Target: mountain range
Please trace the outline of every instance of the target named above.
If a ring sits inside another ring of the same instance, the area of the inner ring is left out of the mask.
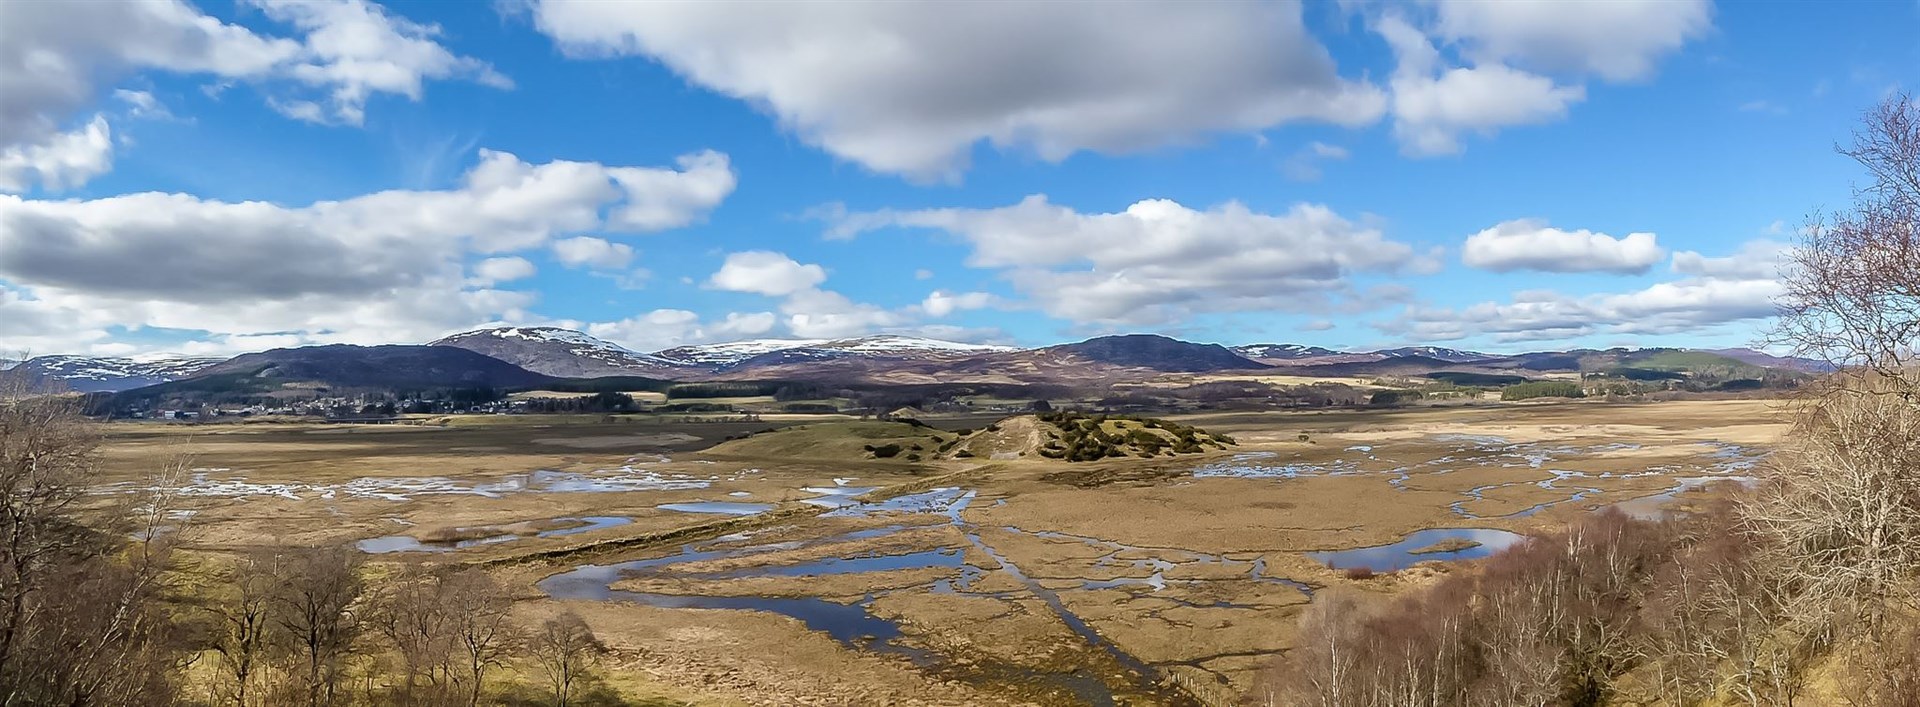
[[[949,383],[1106,383],[1165,375],[1269,370],[1287,374],[1335,376],[1416,376],[1438,371],[1460,374],[1519,375],[1573,371],[1625,371],[1645,379],[1706,370],[1722,377],[1756,376],[1768,369],[1807,372],[1822,370],[1818,363],[1743,349],[1583,349],[1505,355],[1423,346],[1348,353],[1315,346],[1278,343],[1226,347],[1145,334],[1103,336],[1080,342],[1029,349],[888,335],[832,340],[765,339],[678,347],[651,353],[634,351],[574,330],[549,327],[503,327],[464,332],[423,345],[350,346],[334,345],[272,350],[224,360],[185,357],[141,359],[41,356],[19,364],[7,374],[60,383],[80,392],[115,392],[192,379],[224,380],[228,386],[255,387],[268,381],[351,387],[526,387],[554,380],[624,376],[664,380],[800,380],[902,384]]]

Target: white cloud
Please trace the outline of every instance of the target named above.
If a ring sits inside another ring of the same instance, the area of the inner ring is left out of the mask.
[[[1460,153],[1460,134],[1470,132],[1490,136],[1505,127],[1551,122],[1565,118],[1570,105],[1586,98],[1582,86],[1560,86],[1548,77],[1521,71],[1499,63],[1487,63],[1469,67],[1447,67],[1427,36],[1396,14],[1379,18],[1374,27],[1392,47],[1399,62],[1391,79],[1393,130],[1405,153],[1416,157]]]
[[[945,317],[955,312],[980,309],[992,306],[998,299],[990,293],[979,292],[951,293],[937,290],[928,295],[920,305],[922,311],[935,318]]]
[[[482,261],[474,266],[474,275],[479,284],[487,285],[530,278],[538,272],[534,264],[525,258],[515,256],[510,257],[490,258]]]
[[[1035,194],[1012,206],[989,209],[940,209],[842,214],[829,228],[829,235],[842,238],[889,226],[939,229],[972,244],[969,266],[1002,269],[1008,279],[1049,314],[1082,323],[1155,324],[1179,321],[1206,312],[1313,309],[1359,298],[1349,278],[1361,272],[1429,271],[1439,263],[1373,228],[1351,222],[1323,206],[1300,204],[1282,214],[1257,213],[1234,201],[1201,212],[1167,199],[1143,200],[1118,213],[1080,213]]]
[[[1441,0],[1436,6],[1438,35],[1465,45],[1469,54],[1486,61],[1510,61],[1547,70],[1591,73],[1612,81],[1640,79],[1652,73],[1660,57],[1678,51],[1687,41],[1705,34],[1711,28],[1712,8],[1711,0],[1503,0],[1497,3],[1480,0]]]
[[[482,61],[453,54],[436,41],[439,29],[392,15],[378,5],[361,0],[259,1],[269,18],[291,24],[302,34],[297,38],[268,36],[216,19],[179,0],[151,0],[140,2],[0,2],[0,96],[0,147],[43,143],[97,96],[96,83],[147,70],[257,83],[275,105],[308,120],[359,124],[367,99],[375,93],[419,99],[426,80],[470,80],[502,88],[510,83]]]
[[[728,155],[709,150],[681,156],[675,161],[680,170],[660,169],[630,169],[613,172],[611,176],[628,192],[648,194],[649,199],[629,202],[609,213],[608,223],[611,228],[636,232],[659,231],[688,225],[698,220],[734,191],[738,178],[731,169]]]
[[[633,259],[634,251],[631,246],[621,243],[614,243],[598,238],[582,236],[556,241],[552,246],[554,256],[564,265],[571,267],[588,267],[600,270],[615,270],[627,267]]]
[[[927,280],[932,278],[934,274],[930,269],[917,269],[914,273],[915,280]]]
[[[424,340],[495,319],[522,317],[534,298],[530,293],[498,290],[466,278],[463,265],[474,255],[500,255],[543,247],[560,234],[590,230],[622,230],[601,214],[657,201],[651,193],[631,191],[618,175],[667,171],[560,161],[532,166],[507,153],[486,151],[456,189],[432,191],[395,190],[296,207],[259,202],[221,202],[183,194],[143,193],[88,200],[36,200],[0,194],[0,296],[10,300],[8,320],[50,322],[56,329],[87,332],[115,327],[152,327],[209,332],[208,345],[261,333],[292,334],[307,342],[379,343]],[[484,265],[497,276],[519,265]],[[683,221],[698,219],[705,209],[692,209],[680,216]]]
[[[886,309],[872,304],[855,302],[837,292],[814,289],[805,289],[790,293],[780,306],[789,332],[798,337],[835,339],[856,336],[907,325],[912,321],[907,314]]]
[[[1410,306],[1395,319],[1374,324],[1375,328],[1415,341],[1441,341],[1486,335],[1503,342],[1562,339],[1599,334],[1626,335],[1661,335],[1696,331],[1728,323],[1770,317],[1776,313],[1774,301],[1784,290],[1772,271],[1755,266],[1767,259],[1756,255],[1768,251],[1767,245],[1747,244],[1738,255],[1725,258],[1704,258],[1690,251],[1674,255],[1674,270],[1688,277],[1622,293],[1605,293],[1577,296],[1544,290],[1517,291],[1509,302],[1484,302],[1462,308]]]
[[[1131,2],[1102,5],[1096,13],[1074,3],[901,3],[765,4],[746,14],[724,4],[693,2],[608,3],[591,0],[544,0],[531,7],[536,27],[575,56],[647,56],[660,62],[693,83],[763,107],[804,141],[870,169],[922,179],[955,178],[966,168],[968,154],[981,140],[1057,162],[1080,150],[1116,153],[1196,141],[1211,133],[1258,131],[1297,120],[1365,126],[1380,117],[1385,103],[1377,87],[1340,78],[1331,57],[1303,26],[1300,2],[1222,3]]]
[[[36,182],[45,190],[54,191],[76,188],[111,169],[113,144],[109,126],[104,116],[96,115],[90,122],[74,131],[55,134],[42,143],[13,145],[0,150],[0,192],[25,192]]]
[[[1674,254],[1672,260],[1672,269],[1680,274],[1725,279],[1763,280],[1777,277],[1784,266],[1789,248],[1787,244],[1770,240],[1756,240],[1746,244],[1734,255],[1723,257],[1708,257],[1694,251],[1681,251]]]
[[[1654,233],[1631,233],[1621,239],[1583,229],[1572,231],[1557,229],[1538,219],[1519,219],[1504,222],[1469,236],[1462,250],[1462,262],[1471,267],[1498,272],[1521,270],[1568,273],[1573,272],[1608,272],[1622,274],[1643,274],[1654,264],[1666,257],[1666,251],[1659,246]]]
[[[328,91],[329,109],[323,113],[306,109],[286,111],[290,116],[305,120],[359,125],[363,122],[365,101],[374,93],[397,95],[419,101],[425,80],[465,79],[496,88],[512,88],[512,82],[479,59],[456,55],[435,41],[441,30],[436,26],[414,22],[388,13],[381,5],[363,0],[249,0],[273,19],[293,25],[305,34],[299,59],[277,70],[297,81]],[[285,105],[307,106],[313,103],[296,101]]]
[[[112,91],[115,99],[127,105],[127,114],[132,117],[140,118],[169,119],[173,117],[169,109],[163,104],[149,91],[125,89],[123,88]]]
[[[818,264],[802,264],[781,253],[766,251],[747,251],[728,254],[721,268],[708,279],[708,286],[729,291],[754,293],[775,297],[787,296],[813,287],[825,281],[826,271]]]
[[[1338,327],[1333,321],[1322,319],[1316,319],[1300,324],[1294,328],[1299,331],[1313,332],[1328,331]]]

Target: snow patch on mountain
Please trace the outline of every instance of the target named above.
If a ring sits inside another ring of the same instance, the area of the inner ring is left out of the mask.
[[[762,362],[798,362],[853,357],[872,357],[909,358],[925,356],[943,357],[1018,350],[1013,347],[967,343],[898,335],[879,335],[835,340],[817,339],[760,339],[679,347],[658,352],[657,356],[685,364],[720,368],[763,357]]]
[[[61,355],[39,356],[21,363],[14,367],[43,379],[61,382],[79,392],[110,392],[147,386],[186,378],[225,359],[164,354],[154,354],[131,358],[121,357],[96,357]]]
[[[1237,353],[1251,358],[1264,359],[1285,360],[1339,355],[1340,352],[1321,347],[1297,344],[1251,344],[1231,348]]]

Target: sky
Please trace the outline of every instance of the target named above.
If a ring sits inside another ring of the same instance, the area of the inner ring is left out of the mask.
[[[1034,346],[1113,333],[1149,332],[1224,344],[1292,342],[1355,350],[1418,344],[1498,352],[1616,346],[1751,345],[1771,315],[1779,257],[1811,214],[1846,206],[1861,170],[1836,152],[1866,109],[1920,80],[1920,2],[1712,3],[1696,0],[1320,2],[728,2],[513,0],[496,4],[343,0],[0,2],[0,352],[218,355],[316,343],[418,343],[486,325],[564,325],[639,350],[750,338],[835,338],[882,333]]]

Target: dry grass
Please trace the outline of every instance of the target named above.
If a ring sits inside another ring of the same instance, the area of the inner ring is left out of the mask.
[[[252,480],[336,483],[363,477],[440,476],[477,483],[536,469],[583,471],[616,468],[639,456],[653,470],[708,479],[707,489],[606,493],[527,493],[504,496],[418,495],[403,501],[338,497],[215,499],[204,501],[195,543],[206,549],[230,549],[268,542],[335,542],[398,533],[449,539],[542,529],[555,517],[629,515],[633,524],[569,538],[531,538],[453,552],[438,559],[483,560],[586,547],[574,561],[598,563],[677,552],[684,528],[727,519],[657,511],[658,503],[695,500],[790,503],[839,476],[858,486],[923,485],[964,469],[980,496],[964,515],[987,542],[1122,649],[1199,681],[1245,689],[1275,652],[1290,645],[1304,595],[1289,586],[1249,581],[1251,561],[1263,560],[1267,575],[1382,594],[1426,585],[1445,567],[1425,566],[1372,578],[1348,578],[1305,557],[1303,551],[1379,545],[1428,527],[1528,528],[1554,525],[1596,506],[1669,490],[1673,479],[1618,475],[1657,466],[1683,471],[1711,463],[1709,441],[1764,445],[1781,431],[1763,400],[1619,405],[1594,402],[1395,410],[1184,415],[1178,421],[1234,435],[1242,444],[1230,452],[1174,459],[1114,460],[1071,467],[1032,458],[991,462],[991,451],[1027,446],[1030,431],[1010,423],[998,437],[975,437],[983,454],[971,459],[933,460],[936,431],[879,423],[822,423],[691,452],[781,422],[686,424],[648,420],[604,424],[599,417],[477,416],[417,427],[115,425],[109,435],[110,474],[126,480],[163,452],[188,447],[200,465]],[[750,612],[676,610],[569,601],[619,653],[619,686],[630,693],[700,704],[760,704],[770,695],[845,704],[994,704],[1048,701],[1014,671],[1111,665],[938,515],[825,520],[798,509],[775,520],[738,522],[761,531],[755,542],[810,539],[895,523],[925,526],[870,541],[811,545],[750,558],[686,564],[677,573],[708,573],[845,556],[961,548],[964,562],[987,571],[971,589],[1004,597],[938,595],[921,588],[951,573],[919,569],[826,577],[723,580],[651,576],[628,579],[622,587],[655,592],[855,598],[877,592],[871,611],[901,621],[907,642],[949,656],[966,682],[945,683],[897,659],[849,651],[789,618]],[[1192,467],[1264,451],[1260,464],[1340,467],[1350,475],[1292,478],[1191,478]],[[531,583],[568,565],[540,562],[499,567],[500,578],[525,588],[521,610],[531,616],[558,610],[563,603],[540,599]],[[1498,435],[1513,443],[1564,448],[1540,469],[1443,435]],[[1468,489],[1498,485],[1462,508],[1489,517],[1568,498],[1578,486],[1603,490],[1579,504],[1559,504],[1527,519],[1466,519],[1449,509]],[[860,446],[917,439],[929,452],[921,465],[861,461]],[[1172,561],[1166,588],[1079,589],[1085,581],[1149,578],[1148,558]],[[1044,530],[1140,547],[1124,553],[1083,541],[1035,537]],[[1550,469],[1586,473],[1543,490]],[[1417,467],[1400,490],[1391,482],[1401,467]],[[1226,556],[1225,562],[1188,562],[1197,555]],[[593,542],[635,540],[628,549]]]

